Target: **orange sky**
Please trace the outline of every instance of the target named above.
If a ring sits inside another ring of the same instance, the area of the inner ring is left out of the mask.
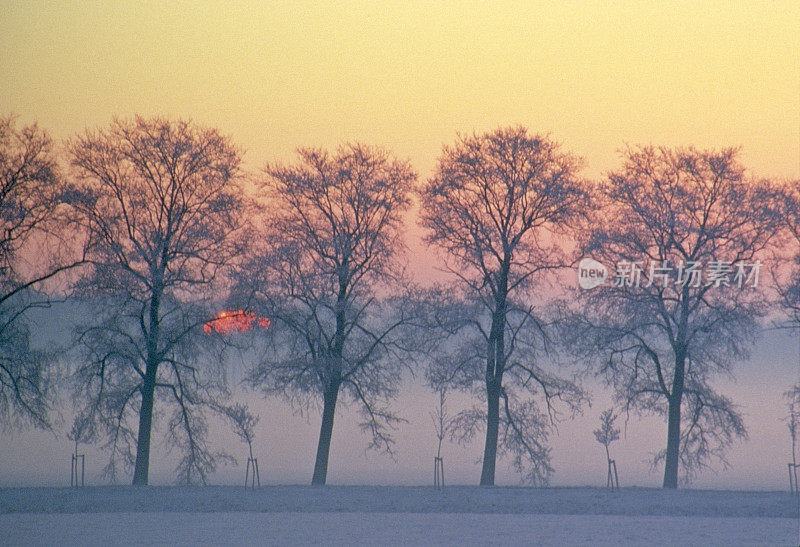
[[[58,137],[108,123],[113,115],[158,114],[189,117],[221,128],[247,150],[247,164],[254,169],[272,159],[288,159],[296,145],[334,146],[341,141],[357,139],[385,146],[412,161],[423,177],[429,174],[443,142],[452,142],[457,131],[487,130],[501,124],[519,123],[550,134],[587,161],[586,175],[597,176],[618,164],[617,150],[626,143],[711,146],[742,145],[744,162],[761,176],[800,177],[800,4],[796,2],[553,2],[502,4],[479,2],[384,3],[328,2],[317,4],[292,2],[6,2],[0,14],[0,112],[17,112],[25,122],[36,119]]]
[[[220,128],[246,150],[246,165],[254,171],[268,161],[290,159],[296,146],[333,146],[350,139],[381,145],[410,160],[423,179],[430,174],[443,143],[453,142],[457,132],[486,131],[505,124],[522,124],[537,132],[546,132],[586,160],[586,175],[596,177],[619,164],[617,150],[626,144],[742,146],[742,161],[758,176],[800,179],[800,1],[755,2],[526,2],[497,4],[488,2],[326,2],[318,4],[291,2],[0,1],[0,113],[16,112],[24,123],[36,120],[60,140],[88,127],[106,126],[114,115],[153,114],[187,117]],[[778,357],[759,351],[743,371],[740,384],[729,388],[748,416],[752,439],[734,457],[734,472],[700,484],[784,487],[785,466],[762,466],[763,461],[784,461],[786,436],[780,393],[793,382],[794,346],[787,343],[764,346],[783,353]],[[580,466],[584,454],[597,449],[590,434],[599,407],[588,410],[586,419],[565,425],[554,442],[556,469]],[[352,430],[336,431],[332,457],[333,481],[364,482],[360,456],[366,441]],[[409,442],[408,474],[395,479],[391,461],[374,459],[383,471],[368,480],[416,481],[415,469],[428,468],[428,456]],[[318,422],[287,429],[303,439],[286,440],[286,460],[302,482],[311,469],[295,465],[298,442],[313,449]],[[662,445],[665,425],[655,422],[653,443],[630,437],[630,456],[620,455],[647,477],[642,461]],[[397,404],[419,414],[417,428],[428,428],[428,400],[414,390]],[[477,446],[463,457],[463,481],[475,481]],[[561,479],[583,485],[595,479],[593,469]],[[29,445],[8,443],[0,454],[19,449],[18,459],[35,452]],[[273,424],[264,422],[264,438],[271,439]],[[12,472],[0,465],[0,483]]]

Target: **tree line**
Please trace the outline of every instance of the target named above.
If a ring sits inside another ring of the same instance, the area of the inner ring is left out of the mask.
[[[480,485],[494,485],[497,458],[506,457],[528,483],[546,484],[551,473],[548,439],[558,421],[581,410],[589,398],[574,372],[596,372],[612,387],[618,412],[662,415],[667,427],[665,445],[653,465],[664,465],[664,488],[677,488],[679,472],[688,478],[724,455],[733,443],[748,434],[736,403],[714,389],[712,381],[746,356],[769,313],[780,308],[796,326],[800,307],[800,183],[751,178],[734,149],[630,147],[621,152],[622,166],[596,181],[582,177],[583,161],[547,136],[516,126],[462,136],[442,148],[434,173],[422,182],[411,165],[382,148],[351,142],[332,150],[300,147],[293,162],[267,164],[258,174],[244,172],[241,149],[219,131],[184,120],[134,117],[74,136],[58,147],[37,124],[22,127],[9,115],[0,121],[0,418],[3,426],[52,428],[57,394],[69,394],[76,413],[70,439],[101,445],[108,455],[107,476],[133,472],[133,485],[147,485],[153,431],[181,455],[176,473],[182,483],[203,482],[227,456],[211,446],[208,421],[214,413],[245,424],[249,443],[255,418],[231,397],[225,354],[238,347],[247,349],[245,385],[303,409],[320,409],[321,423],[312,483],[325,485],[337,403],[356,406],[372,448],[392,453],[394,430],[403,419],[390,407],[407,373],[422,375],[443,400],[448,389],[473,394],[477,404],[452,416],[437,431],[463,441],[485,435]],[[437,254],[449,280],[434,284],[410,275],[404,241],[405,219],[416,201],[424,242]],[[68,298],[85,309],[66,348],[43,348],[34,311]],[[636,278],[620,276],[590,290],[576,288],[573,270],[581,257],[636,269]],[[205,328],[224,309],[243,310],[269,319],[269,328],[236,334]],[[716,277],[703,279],[691,273],[714,263]],[[748,287],[734,281],[749,266]]]

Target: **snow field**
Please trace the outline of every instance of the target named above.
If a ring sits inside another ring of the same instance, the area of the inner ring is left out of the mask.
[[[609,545],[795,545],[797,541],[796,521],[790,518],[660,517],[653,516],[433,513],[251,513],[122,513],[60,514],[24,514],[0,515],[0,525],[4,545],[266,545]]]
[[[440,492],[430,487],[327,486],[271,486],[253,490],[230,486],[137,488],[117,487],[58,488],[0,488],[0,545],[189,545],[250,544],[285,545],[329,544],[338,545],[795,545],[800,541],[798,511],[799,498],[784,492],[742,492],[629,488],[614,492],[599,488],[448,487]]]

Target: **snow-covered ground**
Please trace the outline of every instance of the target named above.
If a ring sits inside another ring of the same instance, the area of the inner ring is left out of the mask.
[[[250,491],[234,487],[172,488],[93,487],[81,489],[43,488],[0,489],[0,543],[4,545],[213,544],[365,544],[369,545],[426,544],[461,545],[511,544],[594,545],[602,544],[721,545],[798,545],[798,497],[779,492],[671,491],[632,488],[613,493],[596,488],[504,488],[448,487],[442,491],[421,487],[382,487],[336,486],[321,488],[298,486],[273,486]]]
[[[115,544],[236,545],[504,545],[797,545],[797,534],[794,519],[783,518],[665,517],[648,516],[436,513],[250,513],[125,513],[0,515],[3,545],[111,545]]]

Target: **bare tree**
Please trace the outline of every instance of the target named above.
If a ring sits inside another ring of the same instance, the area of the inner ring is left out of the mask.
[[[82,443],[87,444],[93,441],[97,433],[95,426],[96,423],[90,411],[75,416],[72,427],[66,438],[74,443],[74,451],[71,458],[71,486],[83,486],[85,477],[85,454],[79,454],[79,445]]]
[[[431,412],[430,416],[433,423],[436,436],[438,441],[437,448],[436,458],[441,461],[441,450],[444,438],[450,433],[452,419],[447,410],[447,385],[442,385],[437,390],[438,400],[438,404],[435,410]]]
[[[593,433],[598,443],[604,446],[607,455],[607,459],[611,461],[610,452],[610,445],[620,439],[620,429],[614,426],[617,418],[612,409],[607,409],[601,413],[600,417],[601,427],[593,431]]]
[[[234,433],[244,442],[248,445],[250,460],[254,458],[252,445],[255,439],[255,428],[259,421],[259,417],[251,413],[246,405],[241,403],[234,403],[236,404],[225,406],[220,406],[218,409],[229,421],[234,427]]]
[[[564,326],[565,343],[599,369],[614,388],[619,403],[628,410],[665,416],[668,425],[666,449],[657,454],[653,465],[665,461],[663,487],[677,488],[679,465],[688,480],[715,457],[725,465],[724,452],[737,438],[747,437],[742,417],[731,400],[713,390],[709,381],[715,374],[730,373],[733,362],[746,356],[748,347],[759,330],[758,318],[766,311],[766,299],[758,283],[761,258],[777,229],[777,217],[769,206],[777,201],[773,186],[767,182],[748,180],[733,148],[721,152],[647,147],[627,150],[622,170],[610,173],[601,187],[583,246],[584,253],[617,270],[614,279],[597,288],[581,292],[576,303],[577,315]]]
[[[48,307],[52,300],[44,291],[45,285],[81,262],[72,257],[71,248],[60,237],[66,233],[63,203],[65,196],[63,179],[59,177],[51,138],[35,124],[17,129],[14,116],[0,117],[0,426],[32,424],[37,427],[49,428],[53,384],[49,366],[52,355],[34,344],[31,335],[36,326],[31,317],[34,308]]]
[[[398,287],[403,287],[401,220],[410,203],[408,194],[417,176],[407,163],[395,159],[387,152],[360,144],[344,145],[332,154],[321,150],[301,149],[296,165],[269,165],[260,191],[267,202],[264,224],[258,239],[262,244],[244,269],[242,286],[252,292],[252,305],[272,321],[266,333],[270,350],[250,374],[249,383],[269,394],[280,394],[303,409],[322,403],[322,418],[312,484],[325,484],[336,405],[341,392],[358,405],[365,418],[361,427],[372,436],[371,447],[391,451],[390,429],[399,419],[385,404],[395,395],[407,349],[414,346],[406,331],[413,313]]]
[[[548,138],[530,134],[522,127],[497,130],[486,134],[460,138],[453,147],[444,147],[436,172],[422,190],[421,224],[428,230],[425,240],[440,249],[448,271],[457,279],[452,294],[454,299],[463,298],[466,319],[451,329],[456,340],[445,358],[438,364],[453,368],[450,375],[459,389],[474,390],[486,401],[486,411],[477,407],[459,414],[455,421],[467,440],[485,423],[486,436],[480,485],[494,485],[498,449],[513,456],[514,465],[529,482],[546,482],[550,470],[546,435],[555,418],[554,400],[564,400],[574,411],[584,395],[575,384],[546,371],[545,331],[534,305],[533,293],[542,273],[566,262],[554,239],[582,210],[586,195],[577,175],[580,162]],[[547,410],[542,410],[533,396],[541,393]]]
[[[230,405],[219,405],[216,410],[226,417],[233,426],[234,432],[248,447],[248,457],[246,465],[245,487],[247,487],[249,478],[250,486],[255,488],[256,484],[260,487],[260,476],[258,466],[258,462],[254,455],[253,448],[253,443],[255,439],[255,428],[259,421],[259,417],[251,413],[246,405],[242,403],[237,403]]]
[[[74,202],[82,228],[89,234],[88,254],[93,269],[80,283],[81,294],[92,302],[93,317],[77,331],[82,364],[78,371],[78,399],[96,410],[92,413],[102,427],[111,455],[106,472],[113,477],[120,462],[134,467],[133,485],[147,485],[155,400],[173,412],[167,419],[167,445],[180,450],[179,480],[189,482],[196,478],[204,482],[218,458],[209,448],[204,408],[226,395],[222,366],[202,366],[201,345],[213,338],[203,336],[202,325],[213,317],[214,297],[224,294],[220,270],[239,253],[235,236],[241,225],[242,195],[238,185],[240,152],[214,129],[200,127],[190,122],[139,118],[114,121],[108,129],[86,133],[71,140],[68,146],[74,177]]]
[[[92,414],[95,409],[89,407],[83,412],[75,415],[71,429],[67,435],[67,439],[75,442],[75,449],[77,454],[77,446],[82,443],[88,444],[94,441],[97,434],[96,426],[97,422]]]
[[[447,407],[447,396],[448,384],[444,383],[440,383],[435,387],[438,397],[438,404],[434,411],[430,413],[438,443],[437,450],[434,460],[434,487],[439,488],[444,487],[444,464],[442,456],[442,445],[445,437],[452,432],[452,418],[448,412]]]
[[[798,467],[797,458],[797,442],[800,435],[800,384],[796,384],[793,388],[784,394],[788,402],[787,426],[790,433],[791,443],[791,454],[793,467]]]
[[[615,426],[615,422],[618,416],[614,414],[613,409],[607,409],[601,413],[600,417],[601,427],[593,431],[593,433],[597,441],[604,446],[607,457],[607,479],[606,486],[613,490],[619,488],[619,485],[616,462],[610,456],[610,445],[614,442],[619,439],[620,429]]]
[[[773,269],[772,276],[779,298],[778,302],[788,318],[788,324],[784,324],[779,327],[795,330],[800,329],[800,181],[790,181],[781,186],[781,195],[779,213],[785,238],[778,247],[776,265]],[[797,486],[797,457],[796,450],[797,440],[800,435],[800,380],[784,395],[788,401],[787,425],[791,436],[792,458],[789,470],[790,476],[790,487],[795,491]]]

